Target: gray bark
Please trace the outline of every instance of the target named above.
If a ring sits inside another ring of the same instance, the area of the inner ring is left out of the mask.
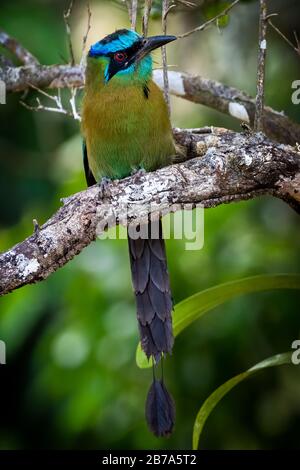
[[[248,123],[253,127],[255,112],[255,99],[237,89],[212,80],[179,72],[169,71],[169,91],[173,94],[187,100],[204,105]],[[0,80],[5,81],[7,92],[17,92],[27,90],[32,85],[39,88],[60,88],[83,87],[84,83],[84,69],[78,65],[74,66],[66,65],[29,65],[31,66],[7,67],[0,68]],[[292,145],[300,142],[300,125],[294,122],[281,112],[276,111],[269,107],[264,107],[263,124],[265,134],[270,138],[276,141]],[[162,89],[163,88],[162,71],[157,69],[154,73],[154,79]]]
[[[175,138],[185,156],[181,162],[138,177],[134,176],[110,183],[103,195],[98,185],[64,199],[63,206],[41,227],[36,227],[33,234],[0,256],[0,296],[24,285],[40,281],[64,265],[93,241],[113,219],[116,223],[123,222],[124,206],[128,212],[128,221],[143,221],[148,215],[150,202],[154,203],[156,209],[163,207],[165,212],[180,209],[183,204],[201,204],[205,207],[213,207],[223,203],[254,198],[263,195],[271,195],[283,199],[300,213],[300,157],[299,150],[290,146],[274,143],[261,134],[241,134],[226,130],[205,128],[198,130],[184,130],[174,129]]]

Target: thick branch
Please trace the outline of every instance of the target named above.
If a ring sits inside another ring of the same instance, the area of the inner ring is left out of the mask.
[[[202,104],[234,117],[242,121],[249,122],[253,126],[255,111],[255,99],[241,91],[212,80],[179,72],[168,71],[170,93],[196,103]],[[81,66],[57,65],[47,66],[39,65],[38,66],[8,67],[0,68],[0,79],[6,83],[6,90],[12,92],[23,91],[29,88],[31,84],[39,88],[47,88],[82,87],[84,83],[84,70]],[[264,113],[264,132],[270,138],[286,144],[294,145],[300,142],[300,125],[294,122],[285,115],[265,106]],[[159,70],[154,70],[154,80],[163,90],[163,72]]]
[[[84,69],[78,65],[73,67],[69,65],[53,65],[49,66],[43,65],[38,65],[36,66],[6,67],[0,68],[0,79],[6,83],[6,90],[9,92],[16,92],[28,90],[33,85],[38,88],[60,88],[83,87],[84,83]]]
[[[169,71],[169,85],[170,93],[196,103],[204,105],[231,116],[241,121],[248,123],[253,127],[254,123],[255,109],[255,99],[243,92],[235,88],[223,84],[219,82],[201,77],[179,72]],[[271,139],[287,144],[294,145],[300,142],[300,125],[290,119],[282,112],[278,112],[269,107],[265,106],[263,116],[264,133]],[[162,70],[154,70],[154,78],[159,87],[163,87]]]
[[[78,254],[100,234],[108,223],[117,223],[123,220],[126,207],[129,220],[142,221],[150,212],[149,203],[154,203],[154,210],[163,207],[164,212],[180,209],[185,204],[202,203],[204,207],[213,207],[223,203],[253,198],[262,195],[271,194],[284,200],[300,211],[300,154],[292,147],[276,144],[260,134],[250,135],[236,133],[222,129],[204,129],[195,131],[182,131],[175,128],[174,133],[177,142],[186,152],[186,161],[141,176],[138,180],[135,176],[111,183],[103,200],[100,196],[100,187],[94,186],[63,201],[64,205],[41,227],[36,227],[34,234],[5,253],[0,255],[0,294],[3,295],[21,286],[39,281],[46,278]]]

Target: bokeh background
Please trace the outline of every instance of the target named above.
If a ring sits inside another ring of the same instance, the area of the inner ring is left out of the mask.
[[[0,449],[34,448],[103,449],[169,448],[186,449],[191,447],[192,426],[199,407],[211,392],[229,378],[268,356],[291,349],[291,342],[299,336],[299,314],[300,294],[296,291],[277,291],[244,296],[225,304],[201,319],[177,338],[173,356],[166,366],[167,381],[177,404],[177,424],[172,438],[157,440],[147,429],[144,418],[144,402],[151,378],[151,370],[138,370],[135,361],[135,351],[138,339],[126,241],[98,240],[63,268],[38,285],[24,287],[0,300],[0,339],[7,342],[7,364],[0,367]],[[20,105],[20,95],[10,94],[0,110],[0,251],[5,250],[32,233],[34,217],[42,224],[60,205],[60,198],[85,188],[78,123],[68,117],[48,112],[32,113]],[[201,251],[184,251],[184,241],[172,240],[167,242],[168,259],[175,302],[215,284],[256,274],[299,271],[299,217],[281,201],[266,197],[257,200],[222,206],[205,211],[205,245]],[[284,366],[258,374],[232,391],[215,410],[205,426],[201,448],[229,449],[299,448],[300,396],[300,373],[296,366]],[[248,1],[235,8],[225,29],[214,28],[196,34],[169,47],[168,62],[175,69],[200,74],[255,94],[258,1]],[[16,38],[45,64],[64,63],[69,59],[62,13],[67,4],[58,0],[1,0],[1,27]],[[300,121],[300,106],[291,104],[292,82],[300,78],[299,56],[270,30],[269,34],[266,87],[266,102],[279,111],[284,110],[293,120]],[[239,129],[239,124],[229,117],[178,98],[172,98],[172,121],[174,126],[193,127],[212,125]],[[92,26],[88,44],[120,27],[129,26],[125,8],[116,1],[93,0],[91,4]],[[196,0],[197,9],[178,8],[170,17],[168,32],[176,35],[202,23],[209,13],[207,6],[216,2]],[[269,11],[280,13],[275,23],[292,39],[292,31],[299,28],[300,5],[297,0],[269,0]],[[76,58],[80,59],[82,39],[86,26],[85,2],[77,0],[71,22]],[[149,33],[160,33],[160,2],[156,0]],[[162,66],[159,52],[155,54],[156,67]],[[25,98],[29,103],[36,95],[30,92]]]

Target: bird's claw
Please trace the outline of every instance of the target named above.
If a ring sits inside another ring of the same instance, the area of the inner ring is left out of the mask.
[[[134,168],[131,174],[133,177],[133,181],[134,183],[138,183],[140,181],[141,177],[145,175],[146,171],[144,168],[140,167],[141,168]]]
[[[98,183],[100,190],[100,198],[104,198],[107,192],[107,188],[109,184],[111,181],[111,179],[106,177],[102,177],[99,183]]]

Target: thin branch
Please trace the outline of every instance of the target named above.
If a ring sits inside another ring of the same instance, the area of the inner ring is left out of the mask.
[[[195,28],[194,29],[180,35],[177,35],[177,38],[183,38],[187,37],[196,32],[202,31],[206,29],[207,29],[207,27],[214,23],[219,19],[227,14],[234,6],[238,4],[240,0],[236,0],[232,3],[221,12],[213,18],[212,18],[201,25]]]
[[[22,64],[27,65],[35,65],[39,64],[39,62],[36,57],[35,57],[25,48],[14,38],[10,36],[4,31],[0,30],[0,44],[13,54]]]
[[[192,8],[197,6],[196,4],[185,0],[173,0],[173,3],[170,4],[165,13],[165,17],[166,16],[171,12],[171,10],[175,9],[178,5],[181,5],[185,7]]]
[[[87,41],[89,33],[91,26],[91,12],[90,5],[87,1],[87,27],[86,32],[83,37],[82,48],[82,55],[80,63],[80,64],[82,67],[85,59],[85,53]]]
[[[38,97],[36,98],[37,106],[32,106],[25,102],[21,100],[19,103],[27,109],[35,112],[42,111],[55,112],[61,114],[67,115],[71,117],[76,120],[81,120],[81,118],[77,111],[76,106],[76,99],[77,89],[73,88],[71,90],[71,99],[70,97],[71,112],[64,107],[62,102],[60,89],[57,90],[58,94],[56,95],[52,95],[42,90],[31,84],[31,87],[39,93],[55,103],[57,105],[54,107],[50,107],[45,105],[41,103],[40,99]]]
[[[300,154],[289,146],[278,145],[267,139],[261,134],[240,134],[222,129],[209,129],[195,133],[190,131],[174,130],[174,135],[177,142],[186,152],[186,161],[143,175],[137,180],[134,176],[110,183],[103,200],[101,196],[101,188],[97,185],[65,199],[63,207],[44,224],[34,231],[34,234],[5,253],[0,254],[0,296],[24,285],[40,281],[64,265],[87,246],[109,226],[120,223],[127,224],[132,221],[141,222],[151,213],[161,211],[165,213],[183,209],[187,203],[189,208],[200,203],[205,207],[214,207],[220,204],[250,199],[264,195],[273,195],[287,202],[296,209],[300,211]],[[127,215],[127,220],[123,219],[125,210]]]
[[[64,13],[63,15],[65,24],[66,31],[68,44],[70,58],[70,62],[71,66],[75,66],[75,60],[72,42],[71,34],[70,21],[69,23],[72,12],[74,3],[74,0],[71,0],[70,4],[68,8]]]
[[[176,3],[172,3],[166,10],[163,16],[163,17],[165,20],[171,11],[172,10],[177,7],[177,4]]]
[[[132,14],[131,11],[131,5],[132,7],[131,0],[122,0],[125,4],[127,8],[129,19],[131,23]]]
[[[264,106],[265,79],[265,66],[266,58],[267,42],[266,38],[267,32],[267,0],[260,0],[259,28],[259,48],[258,57],[257,80],[256,109],[254,123],[254,130],[257,132],[263,132],[264,130],[263,122]]]
[[[30,111],[39,112],[37,111],[42,111],[53,112],[61,114],[68,115],[73,117],[72,114],[63,108],[53,107],[46,106],[42,104],[39,98],[36,98],[37,104],[37,106],[32,106],[23,101],[20,101],[20,104]]]
[[[169,114],[169,116],[171,112],[170,103],[169,87],[168,76],[168,71],[167,58],[166,45],[161,48],[162,52],[162,60],[163,70],[164,90],[164,94],[165,100],[167,104]],[[167,33],[167,17],[170,10],[169,0],[163,0],[162,3],[162,30],[164,35],[168,34]]]
[[[295,40],[296,42],[297,48],[298,54],[300,50],[300,41],[298,37],[298,35],[296,31],[294,31]]]
[[[180,4],[189,8],[193,8],[197,6],[197,4],[193,2],[191,2],[187,0],[176,0],[176,2]]]
[[[78,89],[76,88],[72,88],[71,91],[71,97],[69,101],[71,106],[72,113],[72,117],[76,120],[81,121],[81,117],[77,110],[76,103],[77,93]]]
[[[299,57],[300,55],[300,44],[296,31],[294,31],[295,41],[296,41],[296,45],[293,44],[282,32],[279,28],[275,25],[274,24],[270,18],[269,16],[268,19],[268,23],[277,33],[298,55]]]
[[[144,11],[143,17],[142,20],[142,32],[145,37],[148,35],[148,31],[149,19],[151,11],[152,5],[153,0],[145,0]]]
[[[136,30],[137,18],[138,0],[131,0],[131,30],[135,31]]]

